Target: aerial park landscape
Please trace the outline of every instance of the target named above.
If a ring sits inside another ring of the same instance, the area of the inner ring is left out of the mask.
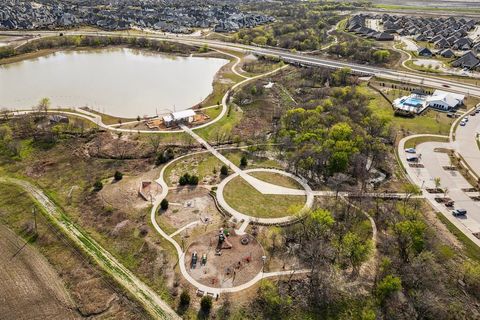
[[[461,3],[452,7],[445,3],[408,4],[312,1],[252,2],[195,4],[187,1],[149,2],[83,4],[49,0],[36,2],[10,1],[0,5],[0,225],[2,257],[0,318],[11,319],[245,319],[477,319],[480,281],[480,92],[478,85],[480,17],[475,6],[468,12]]]

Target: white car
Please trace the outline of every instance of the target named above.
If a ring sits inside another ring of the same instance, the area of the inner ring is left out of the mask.
[[[404,152],[408,153],[412,153],[412,154],[416,153],[416,149],[414,148],[408,148],[404,150],[406,151]]]
[[[468,122],[468,120],[469,122],[468,117],[465,117],[461,120],[464,122]]]

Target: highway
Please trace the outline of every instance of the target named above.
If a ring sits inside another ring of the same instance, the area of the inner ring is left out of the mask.
[[[121,37],[141,37],[149,39],[177,42],[197,46],[207,45],[211,48],[243,52],[247,51],[259,55],[280,58],[290,63],[294,63],[338,69],[339,68],[349,68],[354,72],[365,75],[370,75],[390,80],[416,85],[442,89],[463,94],[467,96],[473,96],[480,97],[480,88],[474,85],[460,82],[460,81],[432,76],[425,76],[417,73],[395,70],[379,67],[335,60],[307,54],[299,53],[294,53],[284,49],[268,47],[268,48],[206,39],[198,37],[191,37],[185,36],[179,37],[168,35],[150,33],[140,34],[131,34],[115,32],[68,31],[29,31],[25,32],[15,31],[5,31],[0,33],[6,35],[26,35],[46,37],[58,35],[61,32],[65,35],[75,35],[98,36],[110,37],[114,36]]]

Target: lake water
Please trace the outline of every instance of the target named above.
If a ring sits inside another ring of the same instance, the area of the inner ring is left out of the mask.
[[[59,52],[47,56],[6,65],[0,67],[0,108],[23,109],[30,108],[38,103],[41,98],[48,97],[52,102],[51,107],[81,107],[86,106],[104,113],[122,117],[133,118],[139,116],[159,114],[187,109],[199,103],[212,92],[212,82],[217,71],[229,61],[224,59],[195,57],[176,57],[128,49],[108,49],[110,50]]]

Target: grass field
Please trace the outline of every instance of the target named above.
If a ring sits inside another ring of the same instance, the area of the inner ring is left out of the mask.
[[[203,153],[184,158],[176,162],[165,169],[164,175],[166,183],[171,186],[178,182],[178,178],[185,173],[193,174],[198,176],[201,182],[205,177],[214,175],[214,168],[217,172],[216,175],[218,176],[222,165],[221,161],[211,154],[207,153]]]
[[[306,196],[269,195],[263,195],[255,189],[242,178],[237,177],[228,182],[224,189],[224,197],[227,203],[233,208],[240,212],[254,217],[265,218],[275,218],[293,215],[305,204]]]
[[[437,212],[436,214],[438,218],[447,228],[463,245],[465,250],[465,254],[470,258],[477,261],[480,261],[480,248],[474,243],[462,232],[442,214]]]
[[[444,138],[432,136],[427,136],[423,137],[414,138],[407,140],[405,144],[405,148],[414,148],[420,144],[424,142],[448,142],[449,140],[448,138]]]
[[[298,182],[291,178],[287,176],[281,174],[269,172],[252,172],[248,175],[258,178],[260,180],[285,187],[295,189],[303,189],[302,187]]]

